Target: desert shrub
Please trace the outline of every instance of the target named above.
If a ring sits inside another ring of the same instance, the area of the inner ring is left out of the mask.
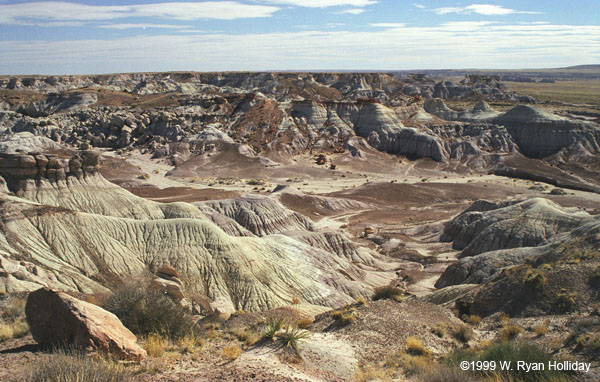
[[[503,313],[498,316],[498,321],[504,323],[506,323],[510,321],[510,316],[508,314],[504,313]]]
[[[469,325],[458,325],[454,330],[452,334],[454,338],[461,342],[466,343],[470,341],[473,337],[474,333],[472,329]]]
[[[586,352],[591,353],[600,353],[600,335],[597,333],[585,333],[578,336],[575,340],[577,350]]]
[[[251,346],[259,342],[263,337],[259,334],[253,331],[248,328],[235,328],[230,331],[237,339]]]
[[[481,323],[482,319],[480,316],[476,315],[469,315],[466,322],[472,325],[477,325]]]
[[[26,300],[22,298],[10,297],[5,300],[0,302],[0,318],[4,321],[10,323],[23,319],[25,315],[24,310],[25,310]]]
[[[23,337],[29,333],[29,327],[25,320],[24,308],[26,303],[25,299],[14,297],[10,297],[0,302],[0,342],[12,338],[19,338]]]
[[[286,347],[290,347],[297,350],[297,345],[299,340],[307,338],[311,335],[308,331],[297,328],[294,328],[290,326],[287,326],[285,331],[277,335],[277,336],[282,342]]]
[[[199,349],[204,345],[204,341],[200,338],[192,334],[190,334],[178,339],[176,342],[178,348],[180,352],[185,353],[194,353],[198,349]]]
[[[372,300],[377,301],[375,300],[388,299],[394,299],[398,296],[402,296],[403,295],[403,291],[401,289],[394,286],[388,285],[389,286],[384,286],[376,288],[372,297]]]
[[[0,342],[4,341],[13,337],[13,330],[11,325],[7,324],[0,324]]]
[[[528,286],[534,289],[541,289],[547,282],[547,278],[544,272],[540,270],[536,270],[530,269],[525,274],[523,278],[523,283]]]
[[[160,334],[174,340],[190,334],[196,329],[196,325],[191,315],[182,307],[174,302],[171,298],[159,291],[137,286],[119,288],[112,296],[108,298],[103,307],[117,316],[128,329],[138,335]]]
[[[447,334],[448,330],[448,326],[446,323],[440,322],[432,327],[431,330],[432,333],[441,338],[442,338]]]
[[[260,185],[265,185],[266,183],[267,182],[263,179],[250,179],[246,181],[246,184],[251,185],[259,186]]]
[[[421,373],[433,366],[434,362],[429,356],[428,358],[429,353],[417,354],[409,354],[408,352],[398,351],[387,355],[383,365],[385,368],[392,369],[401,369],[406,375],[413,375]],[[425,349],[423,345],[421,344],[422,348]]]
[[[301,329],[307,329],[313,322],[313,320],[309,318],[301,318],[303,319],[299,319],[296,323],[296,326]]]
[[[574,292],[569,292],[565,289],[561,289],[561,290],[556,296],[556,306],[559,310],[563,312],[567,312],[572,310],[576,307],[577,303],[577,294]]]
[[[515,339],[523,332],[523,328],[517,325],[507,325],[499,332],[498,336],[500,340],[506,342],[511,341]]]
[[[224,346],[222,353],[222,358],[229,361],[232,361],[238,358],[242,354],[242,350],[240,346],[238,345],[230,345],[225,347]]]
[[[266,322],[263,337],[267,339],[273,339],[279,330],[283,329],[282,328],[285,324],[285,318],[281,317],[269,317]]]
[[[161,357],[165,352],[169,346],[169,339],[159,334],[153,333],[148,335],[143,344],[144,349],[146,350],[149,356],[154,357]]]
[[[409,337],[406,341],[406,352],[411,355],[421,356],[422,355],[427,355],[431,353],[431,351],[427,348],[425,346],[421,340],[417,337]]]
[[[356,303],[360,306],[368,306],[368,302],[366,298],[363,296],[361,295],[356,298]]]
[[[547,334],[548,332],[548,328],[546,324],[542,323],[541,323],[539,324],[538,324],[533,327],[534,333],[538,336],[543,336]]]
[[[79,352],[69,352],[61,351],[51,355],[47,359],[36,362],[29,371],[25,379],[26,382],[122,382],[131,380],[130,374],[120,365],[106,360],[89,357]]]
[[[349,324],[359,317],[360,314],[354,306],[345,306],[345,307],[335,310],[330,313],[330,317],[337,321],[339,323],[343,325]]]

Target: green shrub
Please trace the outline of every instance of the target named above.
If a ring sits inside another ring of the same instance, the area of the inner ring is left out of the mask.
[[[548,361],[552,360],[551,355],[534,345],[526,343],[508,342],[494,344],[484,351],[478,359],[482,361],[495,361],[499,364],[502,361],[511,361],[511,364],[517,365],[517,361],[522,361],[528,364],[539,363],[548,365]],[[568,374],[556,371],[545,370],[541,371],[530,370],[528,373],[526,370],[519,370],[513,366],[513,370],[496,370],[493,376],[496,380],[505,381],[540,382],[550,382],[567,381],[570,379]]]
[[[279,330],[281,330],[283,326],[284,326],[286,321],[285,318],[281,317],[269,317],[266,322],[263,337],[267,339],[273,339]]]
[[[297,350],[297,344],[299,340],[307,338],[311,335],[308,331],[297,328],[291,327],[292,326],[287,326],[285,331],[277,335],[277,336],[283,343],[286,347],[290,347]]]
[[[51,355],[47,359],[34,363],[25,379],[26,382],[119,382],[130,381],[131,377],[121,365],[101,359],[93,358],[78,352],[69,352],[61,351]]]
[[[191,315],[182,307],[174,302],[171,298],[159,291],[138,286],[131,286],[118,289],[104,304],[104,308],[113,313],[121,320],[124,325],[134,333],[140,335],[159,334],[174,340],[184,337],[195,331],[196,325]]]

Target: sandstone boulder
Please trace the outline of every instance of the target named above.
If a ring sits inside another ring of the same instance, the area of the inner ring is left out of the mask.
[[[42,288],[29,294],[25,308],[26,318],[34,338],[39,344],[51,346],[68,344],[91,351],[98,351],[116,356],[121,359],[128,360],[140,361],[146,357],[146,351],[138,345],[136,336],[125,327],[115,315],[95,305],[79,300],[64,293],[47,288]]]

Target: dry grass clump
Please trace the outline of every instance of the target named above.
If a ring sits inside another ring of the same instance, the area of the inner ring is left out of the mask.
[[[296,323],[296,326],[301,329],[307,329],[314,321],[313,319],[307,318],[301,318],[303,319],[299,319]]]
[[[222,358],[228,361],[233,361],[238,358],[239,358],[242,353],[242,349],[239,345],[235,344],[236,345],[230,345],[223,348],[222,354]]]
[[[508,314],[504,313],[503,313],[498,316],[498,321],[502,323],[508,323],[510,320],[510,316]]]
[[[472,329],[469,325],[460,325],[456,327],[455,328],[452,334],[454,338],[461,342],[466,343],[467,343],[474,337],[474,333]]]
[[[365,364],[357,369],[354,381],[357,382],[369,382],[373,381],[382,382],[387,382],[392,380],[392,371],[388,369],[383,368],[373,364]]]
[[[237,339],[245,343],[246,345],[251,346],[259,342],[264,336],[248,328],[232,328],[231,332]]]
[[[533,328],[535,334],[540,337],[546,335],[548,332],[548,328],[546,324],[545,323],[542,323],[535,325]]]
[[[359,295],[356,299],[356,303],[360,306],[363,306],[368,307],[369,305],[367,300],[363,295]]]
[[[143,346],[146,351],[150,357],[161,357],[166,351],[169,347],[170,343],[169,339],[159,334],[149,334],[143,342]]]
[[[441,338],[442,338],[447,334],[448,330],[448,326],[446,323],[440,322],[431,328],[431,332],[437,336]]]
[[[25,379],[26,382],[123,382],[131,380],[131,375],[119,364],[103,359],[89,357],[79,352],[70,352],[60,351],[51,355],[46,359],[36,363],[30,370]]]
[[[427,349],[419,337],[409,337],[406,341],[406,353],[413,355],[419,356],[431,354],[431,350]]]
[[[480,316],[476,315],[469,315],[466,321],[468,323],[472,325],[477,325],[481,323],[482,319]]]
[[[25,320],[25,315],[24,310],[26,302],[25,299],[14,297],[10,297],[0,301],[0,342],[13,338],[19,338],[23,337],[29,333],[29,327]]]
[[[547,278],[545,273],[541,270],[537,270],[529,269],[525,274],[523,278],[523,283],[528,286],[534,289],[541,289],[547,282]]]
[[[498,337],[500,341],[505,342],[511,341],[515,339],[523,332],[523,328],[517,325],[507,325],[499,332]]]
[[[556,296],[556,306],[560,311],[565,312],[570,311],[576,307],[577,303],[577,294],[574,292],[569,292],[563,288]]]
[[[372,297],[372,300],[375,301],[383,299],[389,299],[396,300],[400,299],[403,295],[403,291],[399,288],[394,286],[388,285],[389,286],[384,286],[376,288]]]
[[[351,323],[361,315],[354,306],[345,306],[345,307],[335,310],[330,313],[330,317],[332,318],[342,325],[346,325]]]

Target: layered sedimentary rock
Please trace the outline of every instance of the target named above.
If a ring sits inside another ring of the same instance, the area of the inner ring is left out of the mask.
[[[4,154],[0,174],[7,179],[8,189],[13,195],[2,194],[0,242],[1,282],[4,290],[17,291],[31,290],[44,286],[89,293],[113,286],[116,279],[129,279],[144,274],[155,264],[171,264],[181,272],[182,280],[189,280],[188,290],[228,304],[236,309],[259,310],[287,304],[296,297],[308,305],[335,306],[351,301],[352,296],[369,293],[362,264],[375,273],[374,262],[368,251],[360,250],[341,237],[324,241],[298,240],[280,233],[305,232],[316,235],[309,219],[287,209],[275,199],[262,197],[203,203],[198,206],[185,203],[157,203],[139,198],[105,180],[97,171],[97,154],[90,152],[82,152],[69,159],[59,159],[47,154]],[[383,271],[380,275],[369,278],[383,284],[392,276]],[[59,177],[52,170],[62,170]]]
[[[442,239],[452,241],[455,248],[464,249],[458,262],[449,266],[436,283],[437,288],[460,284],[484,283],[490,280],[506,268],[527,263],[567,261],[571,248],[578,248],[582,241],[591,241],[592,248],[598,239],[594,235],[598,228],[598,218],[576,209],[563,208],[545,199],[538,198],[520,202],[507,202],[496,204],[483,201],[478,201],[446,226]]]
[[[501,249],[538,246],[557,234],[570,231],[591,218],[588,214],[581,210],[563,208],[546,199],[536,198],[508,205],[501,204],[495,208],[486,203],[477,203],[484,211],[477,211],[477,207],[473,206],[466,212],[458,216],[447,225],[442,236],[442,241],[453,241],[453,248],[462,250],[461,257],[475,256],[484,252]]]

